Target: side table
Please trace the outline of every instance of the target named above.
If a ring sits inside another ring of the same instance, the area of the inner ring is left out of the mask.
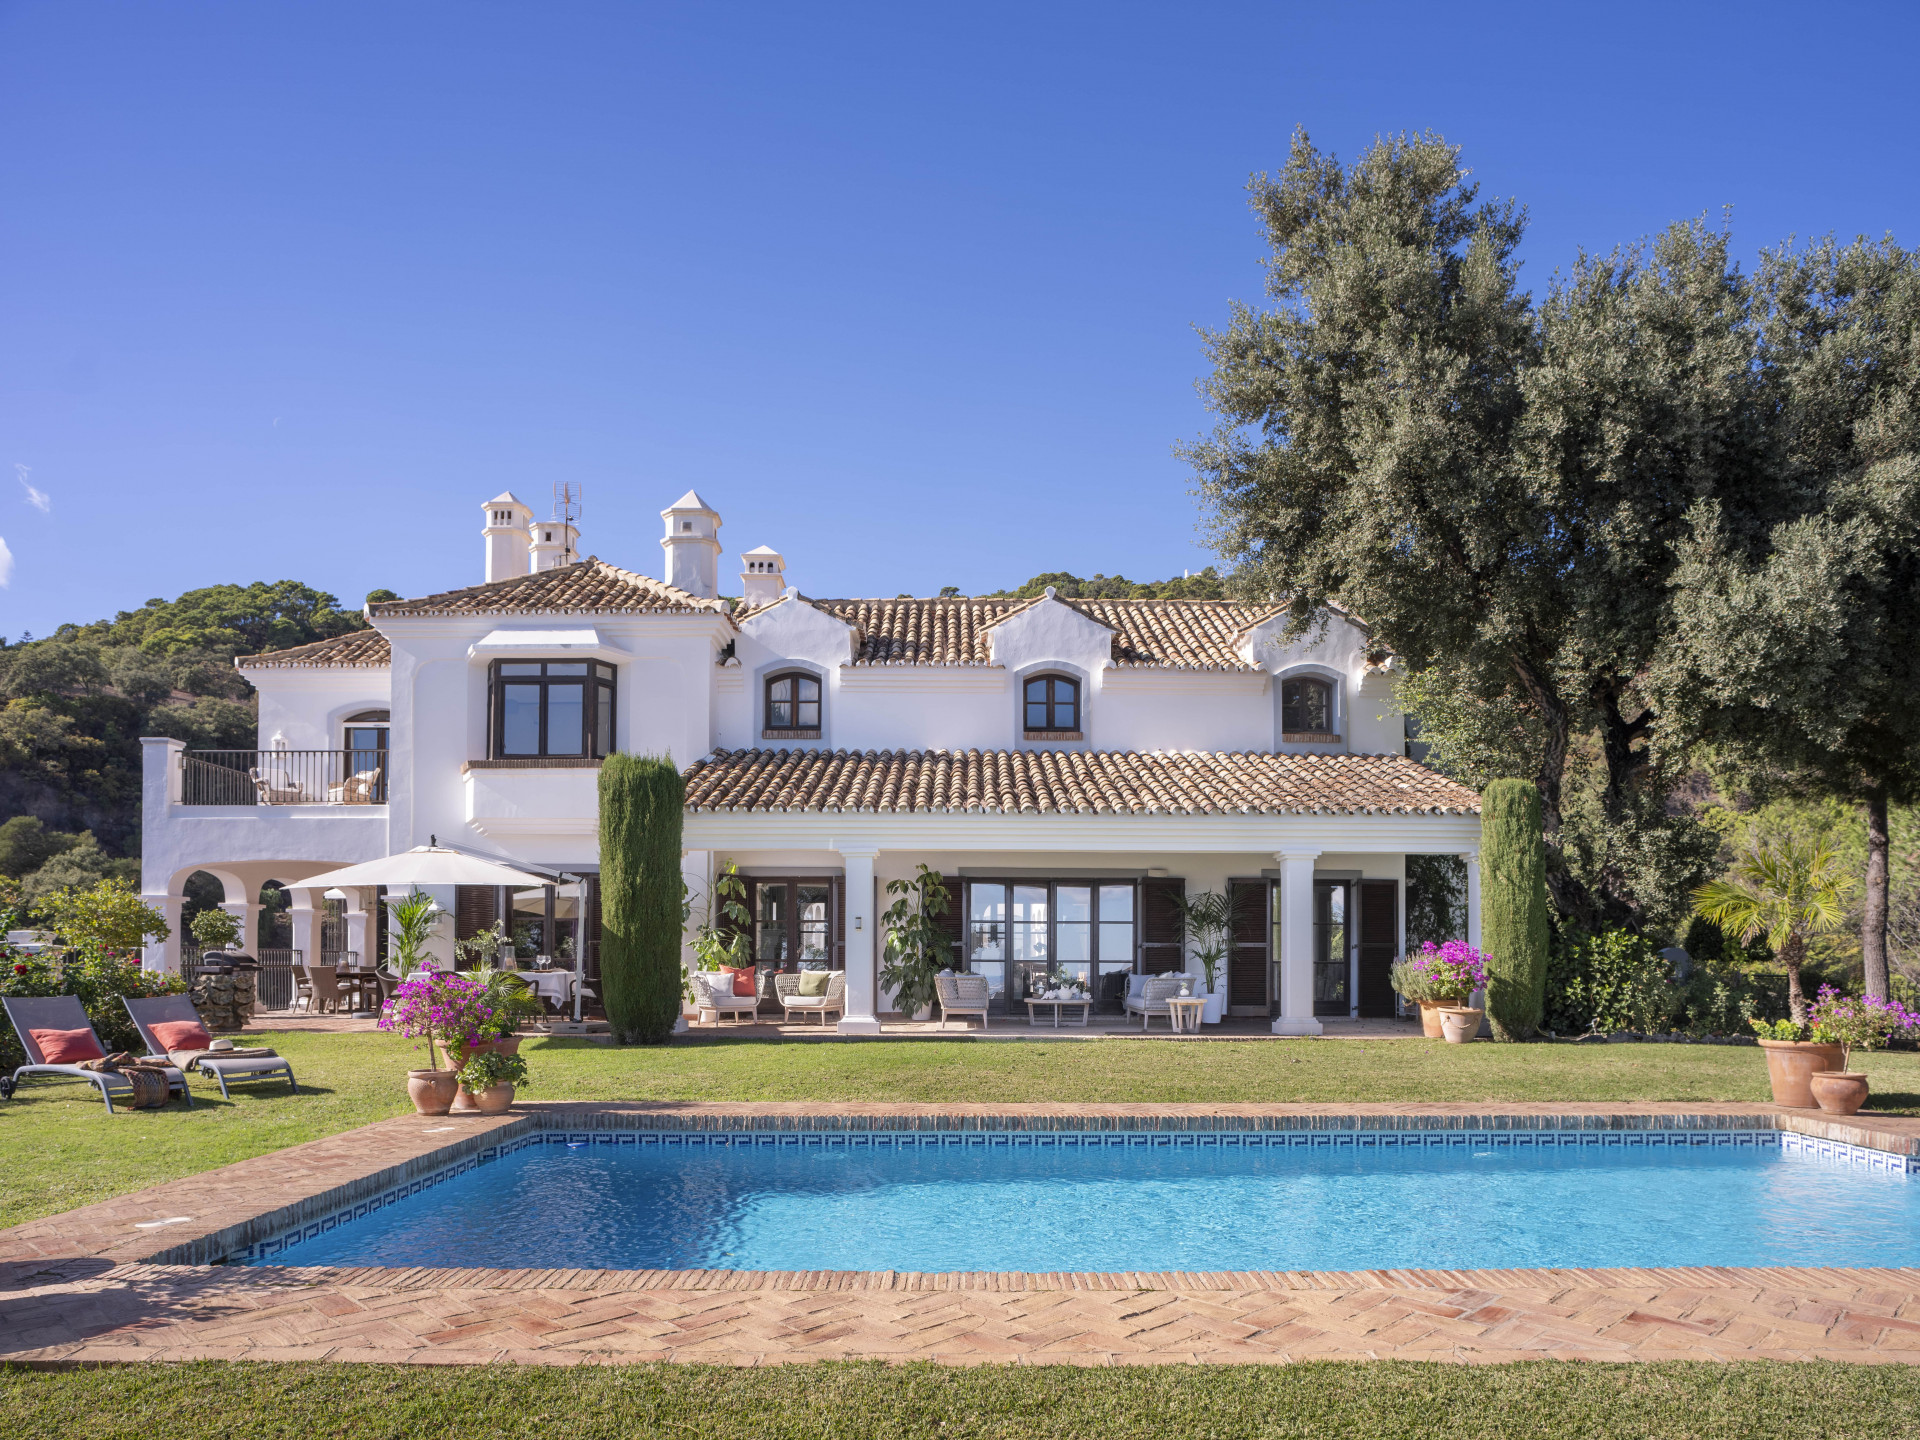
[[[1198,1033],[1201,1025],[1201,1019],[1207,1000],[1205,996],[1174,996],[1167,999],[1170,1027],[1176,1033]]]

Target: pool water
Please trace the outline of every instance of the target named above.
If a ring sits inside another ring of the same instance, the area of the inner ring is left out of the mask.
[[[1731,1144],[1393,1144],[1371,1147],[1255,1143],[1183,1146],[862,1144],[532,1144],[293,1244],[261,1246],[254,1263],[431,1267],[1064,1271],[1802,1265],[1920,1265],[1920,1179],[1787,1153],[1768,1135]]]

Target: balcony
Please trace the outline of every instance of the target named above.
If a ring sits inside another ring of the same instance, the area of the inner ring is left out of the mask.
[[[377,806],[387,802],[388,754],[383,750],[190,750],[182,752],[179,803],[190,806]]]

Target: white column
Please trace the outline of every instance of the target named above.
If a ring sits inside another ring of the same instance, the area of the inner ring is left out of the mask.
[[[256,900],[236,900],[228,899],[221,902],[221,908],[234,918],[240,930],[240,936],[234,947],[243,954],[255,954],[258,947],[258,918],[261,907]]]
[[[837,1026],[839,1033],[877,1035],[882,1030],[876,1013],[877,989],[874,902],[874,884],[877,847],[851,843],[835,844],[844,864],[846,907],[846,978],[845,1011]]]
[[[145,970],[166,973],[179,973],[180,965],[184,899],[163,893],[142,895],[143,902],[161,913],[169,928],[169,938],[164,941],[150,941],[143,949],[143,966]]]
[[[1323,1028],[1313,1013],[1313,876],[1318,850],[1290,850],[1276,853],[1282,868],[1281,970],[1282,1014],[1272,1023],[1272,1034],[1318,1036]]]
[[[348,890],[345,914],[345,948],[356,953],[361,964],[371,966],[384,959],[371,953],[376,932],[369,922],[371,917],[367,909],[368,890],[364,887],[353,887]]]
[[[319,949],[319,931],[315,901],[318,897],[311,888],[291,887],[290,913],[292,933],[292,944],[301,963],[310,964],[321,963],[322,959]]]

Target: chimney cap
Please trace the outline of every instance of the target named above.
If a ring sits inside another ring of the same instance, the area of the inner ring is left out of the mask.
[[[693,490],[689,489],[682,497],[660,513],[664,516],[680,512],[701,512],[717,516],[719,514]]]

